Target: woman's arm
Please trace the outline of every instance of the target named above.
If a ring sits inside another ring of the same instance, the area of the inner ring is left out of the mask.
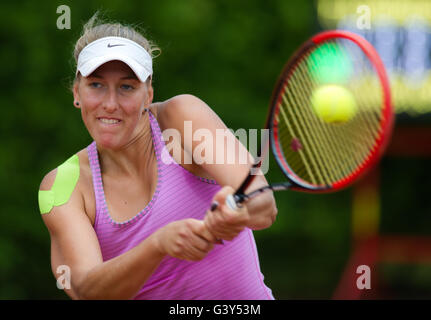
[[[177,130],[181,133],[183,150],[193,157],[194,163],[198,165],[222,186],[229,186],[236,190],[241,184],[249,172],[253,159],[244,146],[227,128],[223,122],[210,107],[201,100],[191,95],[180,95],[169,100],[160,106],[159,120],[165,128],[172,128]],[[246,226],[252,229],[261,229],[269,227],[275,221],[277,210],[272,192],[267,192],[245,203],[250,217]],[[251,191],[268,184],[263,174],[255,178],[246,191]],[[200,135],[205,138],[192,140],[187,136],[184,121],[191,121],[187,123],[192,129],[192,137]],[[217,145],[217,136],[222,132],[226,132],[225,143]],[[247,162],[243,161],[245,153],[246,155]],[[211,135],[204,135],[205,131]],[[225,157],[220,157],[222,152]],[[207,154],[209,150],[211,154]],[[224,161],[216,161],[221,159]]]
[[[191,219],[183,220],[171,223],[160,229],[129,251],[108,261],[103,261],[97,237],[89,219],[85,212],[82,195],[76,187],[69,200],[66,204],[53,208],[50,212],[42,215],[43,220],[49,231],[51,239],[51,258],[52,270],[55,277],[58,266],[65,265],[70,268],[70,280],[71,288],[64,291],[73,299],[128,299],[133,298],[167,254],[181,259],[194,260],[202,260],[212,248],[215,239],[207,230],[202,221]],[[55,170],[45,176],[40,186],[40,190],[49,190],[53,184],[56,174]]]

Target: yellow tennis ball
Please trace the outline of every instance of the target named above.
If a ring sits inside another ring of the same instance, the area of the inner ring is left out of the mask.
[[[357,107],[355,99],[351,92],[347,89],[338,85],[331,84],[319,87],[313,91],[311,102],[315,113],[324,121],[328,123],[341,123],[346,122],[353,118],[357,111]]]

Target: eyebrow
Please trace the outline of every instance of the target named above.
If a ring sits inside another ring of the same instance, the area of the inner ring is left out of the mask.
[[[125,77],[119,78],[122,79],[134,79],[138,80],[136,76],[137,75],[130,75]]]
[[[137,75],[132,74],[134,75],[130,75],[123,77],[119,78],[122,80],[133,79],[137,80],[139,79],[135,76]],[[102,78],[103,78],[103,77],[97,74],[92,74],[90,75],[89,76],[89,77]]]

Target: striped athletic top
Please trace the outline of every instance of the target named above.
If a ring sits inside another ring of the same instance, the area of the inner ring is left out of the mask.
[[[91,143],[87,149],[93,180],[96,203],[96,214],[94,228],[98,238],[104,261],[111,259],[133,248],[157,230],[170,222],[188,218],[203,219],[215,194],[221,187],[214,181],[198,177],[185,169],[172,158],[165,146],[157,120],[148,109],[153,143],[157,159],[158,179],[155,193],[146,207],[132,218],[125,222],[118,223],[111,218],[106,204],[96,143]],[[274,299],[271,290],[265,286],[260,268],[255,241],[251,229],[246,229],[231,241],[225,241],[225,245],[216,245],[202,261],[188,261],[166,256],[155,271],[138,292],[134,299],[185,300],[197,299],[204,300],[225,300]]]

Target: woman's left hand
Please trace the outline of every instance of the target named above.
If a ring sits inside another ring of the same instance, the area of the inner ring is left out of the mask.
[[[217,239],[232,240],[249,224],[250,216],[246,206],[239,206],[234,211],[225,201],[229,201],[228,197],[232,197],[234,193],[234,189],[229,186],[225,186],[214,196],[213,201],[216,201],[218,204],[217,208],[213,211],[208,210],[204,219],[204,223],[208,229]],[[233,201],[233,198],[230,200]]]

